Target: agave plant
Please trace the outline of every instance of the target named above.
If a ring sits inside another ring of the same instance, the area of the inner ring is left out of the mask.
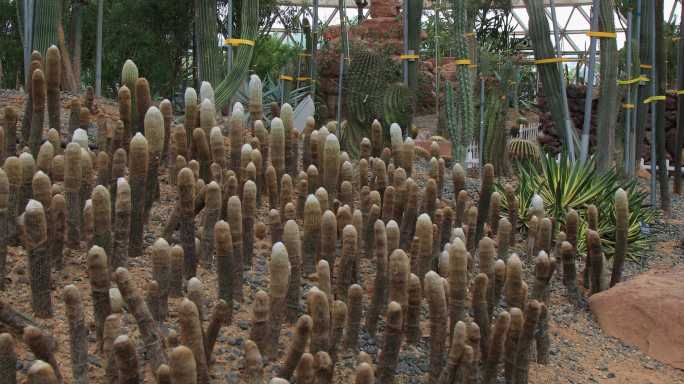
[[[568,209],[575,209],[579,214],[581,219],[578,236],[578,251],[584,254],[586,247],[584,241],[587,227],[586,218],[588,205],[592,204],[597,207],[599,214],[598,231],[601,237],[603,249],[607,258],[611,257],[614,251],[615,226],[614,205],[614,195],[618,188],[623,188],[628,194],[630,212],[628,238],[628,259],[635,261],[639,252],[647,246],[647,238],[641,229],[642,225],[653,223],[655,216],[654,211],[645,203],[647,194],[639,189],[635,181],[622,182],[613,169],[600,174],[593,158],[583,164],[571,162],[567,155],[562,155],[558,161],[552,156],[546,155],[541,158],[541,168],[530,162],[517,162],[519,182],[516,191],[518,202],[518,216],[522,231],[526,231],[531,201],[535,193],[542,197],[546,215],[553,219],[556,233],[563,226]],[[502,193],[504,210],[507,210],[508,203]],[[496,187],[503,192],[501,184]]]
[[[312,88],[310,83],[292,90],[284,89],[281,81],[273,80],[272,75],[267,75],[262,81],[263,94],[262,98],[264,106],[268,106],[273,102],[279,104],[284,103],[288,103],[294,108],[310,93]],[[245,81],[241,87],[237,91],[235,95],[235,100],[247,106],[249,100],[249,81]],[[263,114],[267,124],[273,118],[270,108],[264,108]]]

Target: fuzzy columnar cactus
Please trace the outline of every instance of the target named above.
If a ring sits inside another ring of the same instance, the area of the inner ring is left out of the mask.
[[[277,180],[280,180],[285,172],[285,163],[286,149],[285,147],[286,143],[285,128],[283,122],[280,118],[274,118],[271,124],[271,129],[269,139],[269,145],[271,158],[271,162],[276,172]]]
[[[511,380],[515,383],[523,383],[528,382],[529,357],[541,309],[543,305],[533,299],[525,309],[524,320],[520,320],[518,315],[513,316],[513,312],[511,312],[512,318],[511,326],[508,332],[515,334],[514,325],[516,329],[522,321],[522,326],[520,327],[517,346],[513,356],[506,356],[507,362],[511,357],[514,362],[510,370],[506,370],[506,381]]]
[[[552,251],[553,232],[552,221],[548,217],[544,217],[538,221],[538,229],[535,242],[533,254],[529,255],[531,258],[538,254],[542,250],[548,253]]]
[[[21,191],[20,212],[24,212],[25,207],[29,200],[32,196],[32,190],[33,176],[36,170],[36,166],[35,161],[33,157],[30,153],[24,152],[19,155],[19,162],[21,169]]]
[[[376,371],[378,378],[381,383],[393,383],[396,372],[396,367],[398,363],[399,352],[401,348],[403,321],[402,307],[398,302],[392,301],[388,304],[386,316],[386,323],[383,341],[382,352],[379,357],[378,367]]]
[[[80,191],[82,174],[81,169],[81,147],[75,143],[68,143],[65,153],[65,163],[64,186],[68,213],[67,220],[67,245],[74,250],[79,248],[80,237],[81,217],[80,213],[81,209],[81,200]]]
[[[148,217],[152,204],[159,194],[159,180],[158,182],[159,169],[164,151],[165,134],[164,121],[164,117],[161,112],[157,107],[153,106],[146,110],[144,117],[144,135],[148,142],[149,153],[148,158],[149,163],[148,168],[145,202],[145,217]]]
[[[469,198],[468,194],[466,190],[462,190],[456,195],[456,200],[454,214],[454,227],[460,227],[464,224],[465,220],[465,212]]]
[[[40,360],[36,360],[29,369],[27,373],[27,384],[58,384],[60,381],[51,365]]]
[[[108,266],[107,256],[102,247],[94,246],[88,251],[87,261],[88,269],[96,328],[96,333],[98,344],[102,346],[104,338],[105,319],[111,314],[112,310],[109,294],[110,284],[110,274]]]
[[[508,250],[513,240],[514,234],[512,230],[512,226],[510,222],[507,218],[501,218],[498,223],[496,237],[498,258],[503,260],[507,260],[508,256]]]
[[[213,260],[214,245],[214,228],[221,215],[221,203],[222,205],[221,189],[218,183],[213,181],[207,186],[207,190],[205,194],[205,213],[203,217],[203,236],[202,236],[200,253],[201,257],[200,259],[203,265],[210,266]]]
[[[416,275],[412,273],[409,280],[408,299],[408,304],[405,328],[406,338],[407,343],[416,344],[419,340],[421,335],[420,324],[420,316],[422,297],[421,280]]]
[[[331,322],[331,313],[328,298],[324,292],[314,287],[309,292],[307,296],[307,308],[313,322],[311,337],[310,350],[313,354],[319,351],[326,351],[329,349]]]
[[[478,346],[482,349],[475,352],[486,356],[486,346],[488,345],[489,339],[490,317],[488,307],[488,301],[487,292],[489,284],[489,280],[486,274],[480,273],[475,277],[472,292],[472,304],[474,321],[479,328],[479,336],[481,341]]]
[[[102,247],[105,251],[107,255],[113,255],[112,223],[111,206],[109,191],[103,185],[98,185],[93,191],[91,199],[92,201],[94,224],[94,231],[93,244]]]
[[[180,238],[184,253],[184,278],[188,279],[196,275],[197,261],[195,246],[194,205],[195,207],[195,182],[193,172],[188,168],[183,168],[178,175],[177,183],[179,200],[180,224]]]
[[[230,226],[233,246],[233,259],[234,277],[238,279],[233,282],[234,298],[240,302],[243,300],[242,290],[242,271],[245,265],[244,258],[244,233],[243,226],[244,224],[242,210],[242,204],[240,200],[237,196],[231,196],[228,201],[227,211],[228,222]]]
[[[204,131],[206,136],[209,136],[211,130],[216,124],[216,113],[214,103],[210,100],[205,98],[201,101],[199,109],[200,114],[199,118],[200,128]]]
[[[230,324],[232,315],[232,302],[230,306],[225,300],[219,299],[212,314],[210,321],[205,333],[206,334],[205,341],[205,353],[207,362],[210,363],[214,347],[222,326],[225,325]]]
[[[500,220],[500,214],[501,196],[499,192],[494,192],[491,194],[489,208],[488,217],[487,221],[489,225],[490,231],[492,234],[496,234],[498,231],[498,227]]]
[[[0,333],[0,374],[8,384],[17,384],[17,377],[16,370],[17,356],[15,348],[15,341],[12,335],[8,333]]]
[[[4,110],[4,123],[3,125],[5,137],[5,147],[4,151],[6,154],[6,156],[12,156],[16,155],[16,142],[17,138],[16,135],[18,118],[18,114],[15,108],[10,106],[6,106]],[[2,159],[3,161],[6,159]]]
[[[135,103],[136,107],[135,118],[135,133],[144,132],[144,124],[145,114],[152,104],[149,81],[143,77],[139,77],[135,83]]]
[[[447,329],[447,305],[445,292],[441,277],[435,271],[430,271],[425,276],[425,295],[428,303],[430,324],[430,347],[429,360],[430,364],[429,379],[429,383],[436,383],[443,368],[444,364],[443,357],[446,351]]]
[[[283,226],[282,219],[280,213],[277,209],[270,209],[268,217],[269,223],[270,235],[272,242],[277,242],[282,240],[283,234]]]
[[[114,270],[119,267],[125,266],[128,260],[132,209],[132,201],[131,188],[128,182],[121,176],[114,184],[116,187],[116,195],[114,213],[114,229],[113,252],[110,257],[110,267]]]
[[[93,179],[94,171],[92,158],[91,153],[86,149],[82,148],[81,151],[81,185],[80,189],[81,201],[85,201],[89,199],[92,193],[93,185]]]
[[[181,156],[186,160],[190,158],[190,149],[187,135],[185,129],[182,125],[177,125],[172,129],[171,136],[171,151],[174,156],[173,158],[174,160],[177,156]]]
[[[170,250],[170,261],[169,284],[169,295],[172,297],[181,297],[183,294],[182,290],[183,286],[184,255],[183,248],[179,245],[173,245]]]
[[[550,346],[550,336],[548,332],[548,315],[547,308],[550,298],[550,291],[549,286],[550,280],[555,270],[555,258],[549,256],[542,250],[535,259],[535,279],[532,293],[532,297],[543,304],[539,317],[537,330],[534,335],[536,341],[537,351],[537,362],[544,365],[548,364],[548,358]]]
[[[388,280],[389,284],[388,297],[388,301],[393,301],[399,303],[404,310],[408,310],[408,295],[410,275],[410,260],[406,253],[400,249],[395,249],[389,257],[388,266]]]
[[[331,270],[330,266],[326,260],[320,260],[316,266],[316,276],[318,280],[317,285],[318,289],[325,293],[327,297],[329,302],[332,302],[333,295],[332,290]]]
[[[517,255],[513,253],[506,263],[506,275],[504,291],[508,308],[525,308],[525,304],[527,299],[527,285],[522,279],[522,265],[521,261]]]
[[[47,318],[52,317],[53,311],[51,297],[51,262],[49,256],[47,241],[47,226],[45,212],[43,205],[36,200],[30,200],[26,207],[24,217],[25,243],[24,245],[28,253],[28,258],[32,304],[32,308],[36,316],[40,318]]]
[[[115,281],[127,305],[130,312],[136,320],[145,348],[146,352],[150,358],[152,367],[154,371],[162,364],[166,364],[168,359],[164,349],[161,333],[148,308],[139,289],[137,288],[132,276],[125,268],[118,268],[114,274]]]
[[[586,243],[588,252],[586,260],[586,270],[588,270],[590,292],[592,295],[601,291],[602,287],[603,257],[601,242],[598,232],[592,230],[588,230]]]
[[[182,383],[196,384],[198,375],[196,362],[191,349],[184,345],[180,345],[172,349],[169,356],[169,363],[171,380],[171,384]]]
[[[354,284],[349,287],[347,296],[349,301],[348,310],[346,318],[347,321],[344,342],[344,349],[352,349],[352,352],[356,353],[358,346],[358,337],[361,324],[363,293],[363,289],[359,284]]]
[[[264,176],[267,191],[269,199],[269,205],[272,209],[276,209],[280,207],[279,203],[280,199],[278,188],[278,184],[277,177],[275,169],[272,165],[269,165],[266,170]]]
[[[417,261],[418,269],[413,272],[419,275],[423,276],[431,269],[433,249],[433,225],[429,215],[423,212],[418,218],[416,224],[416,236],[419,240],[418,247]]]
[[[124,129],[122,141],[125,149],[128,149],[128,142],[132,136],[133,128],[132,126],[133,118],[132,96],[130,88],[124,85],[118,89],[118,95],[119,115]],[[80,110],[80,101],[78,107]],[[74,107],[72,103],[72,111]],[[72,129],[69,133],[73,133]]]
[[[105,151],[101,151],[96,154],[95,165],[97,172],[96,185],[101,185],[105,187],[109,187],[111,180],[111,158],[109,154]]]
[[[334,361],[337,356],[337,352],[343,340],[342,339],[345,327],[348,310],[346,303],[340,300],[335,300],[332,302],[331,317],[330,349],[330,355]]]
[[[61,131],[61,108],[60,93],[61,71],[62,66],[60,50],[53,44],[46,52],[45,69],[46,73],[45,73],[47,85],[47,98],[49,122],[49,127]]]
[[[447,364],[443,369],[438,380],[438,383],[446,383],[462,381],[466,374],[466,367],[471,363],[473,352],[472,347],[466,344],[467,339],[466,332],[466,325],[463,321],[459,321],[452,329],[452,334],[451,345],[447,359]]]
[[[251,384],[262,383],[263,381],[263,360],[260,352],[256,344],[251,340],[247,340],[244,345],[244,362],[246,382]]]
[[[171,276],[171,260],[170,247],[167,241],[162,238],[158,238],[152,246],[152,277],[159,285],[159,316],[158,321],[162,321],[166,318],[168,311],[168,300]]]
[[[468,279],[468,271],[467,267],[468,263],[468,258],[464,243],[461,239],[456,238],[449,249],[449,270],[448,274],[449,292],[448,296],[449,300],[450,330],[453,330],[457,322],[465,320]],[[453,332],[451,336],[453,339]]]
[[[185,299],[181,302],[178,313],[180,329],[181,342],[191,350],[195,360],[197,375],[197,384],[202,383],[206,384],[210,382],[204,344],[203,333],[201,321],[197,306],[191,300]]]
[[[329,201],[329,197],[328,193],[324,187],[319,187],[315,192],[314,194],[319,203],[321,209],[321,213],[329,209],[335,211],[337,211],[337,209],[331,205]]]
[[[70,350],[73,378],[73,382],[79,384],[83,384],[88,382],[87,372],[88,374],[88,348],[87,337],[88,331],[86,327],[82,298],[79,289],[73,285],[69,285],[64,288],[63,295],[69,328],[70,338]]]
[[[144,218],[145,216],[145,201],[147,197],[147,185],[149,158],[149,149],[148,140],[141,133],[137,133],[131,140],[130,146],[129,169],[129,176],[131,192],[131,225],[129,247],[129,257],[137,257],[142,255]],[[150,194],[149,198],[154,197]]]
[[[269,333],[272,341],[268,344],[268,348],[264,351],[270,359],[277,357],[280,332],[280,328],[285,315],[283,309],[287,303],[287,297],[290,280],[290,273],[291,267],[286,246],[280,242],[273,245],[269,267],[270,283],[269,287],[271,311],[271,329]]]
[[[418,186],[410,177],[407,181],[407,193],[405,210],[404,210],[401,222],[401,226],[400,247],[403,249],[408,249],[409,244],[413,237],[414,233],[416,220],[418,215]]]
[[[342,251],[337,279],[336,296],[346,301],[347,290],[350,285],[358,281],[358,262],[357,258],[358,254],[358,235],[354,226],[350,225],[346,225],[343,230],[342,239]]]
[[[610,283],[611,287],[620,282],[622,277],[622,272],[627,248],[629,229],[629,219],[630,215],[629,208],[629,202],[627,194],[624,190],[620,188],[615,192],[614,202],[616,223],[615,234],[615,251],[613,257],[613,265]]]
[[[465,219],[466,233],[466,246],[469,253],[474,254],[479,240],[477,240],[477,222],[479,215],[479,211],[476,206],[472,206],[467,210]]]
[[[211,152],[207,135],[203,129],[199,128],[195,128],[192,133],[193,139],[193,153],[195,154],[200,166],[199,177],[204,180],[209,180],[210,178],[209,170],[211,162]]]
[[[319,254],[321,234],[321,208],[318,199],[313,195],[309,195],[305,204],[304,215],[303,240],[303,267],[304,273],[309,274],[313,273],[315,270],[315,265]]]
[[[374,157],[379,157],[382,151],[383,146],[384,148],[383,129],[381,123],[377,119],[372,122],[371,128],[371,137],[370,139],[372,148],[371,155]]]
[[[303,353],[297,365],[295,374],[298,384],[299,382],[307,384],[315,383],[314,357],[309,353]]]
[[[285,225],[283,232],[283,242],[286,248],[289,259],[290,267],[289,285],[287,295],[287,304],[286,317],[289,323],[294,323],[298,315],[298,311],[301,289],[301,241],[299,229],[297,222],[293,220],[288,220]]]
[[[241,268],[235,268],[233,265],[233,247],[230,227],[227,222],[221,220],[214,225],[214,236],[216,255],[216,260],[218,280],[218,297],[223,300],[232,304],[233,296],[233,281],[237,284],[241,283]],[[240,273],[236,276],[235,271]]]
[[[9,216],[9,197],[10,189],[7,175],[4,170],[0,169],[0,290],[4,290],[4,286],[6,273],[7,255],[8,246],[11,239],[9,233],[9,222],[14,220],[14,218]]]
[[[252,309],[252,320],[249,338],[255,342],[259,348],[259,349],[265,351],[269,349],[268,345],[273,340],[270,338],[271,332],[271,326],[269,322],[270,316],[270,299],[268,294],[261,290],[255,294]]]
[[[310,194],[314,194],[316,190],[320,188],[320,181],[318,168],[312,164],[307,168],[308,192]]]
[[[499,314],[493,327],[489,343],[486,347],[487,353],[486,351],[484,362],[482,369],[482,384],[495,384],[498,375],[499,367],[504,351],[506,337],[511,321],[511,317],[509,313],[504,311]]]
[[[33,326],[28,326],[23,329],[23,340],[32,352],[36,359],[47,362],[54,372],[54,377],[58,380],[54,381],[50,381],[34,382],[37,383],[62,383],[63,379],[60,368],[55,356],[56,346],[55,340],[47,333]],[[29,372],[29,383],[33,383],[30,377],[31,375]]]
[[[220,127],[215,126],[211,128],[209,135],[209,140],[211,155],[212,162],[218,164],[222,168],[226,168],[225,155],[225,148],[224,137],[221,131]]]
[[[31,129],[28,142],[30,150],[33,156],[37,156],[42,139],[46,104],[46,91],[47,93],[45,75],[41,69],[36,69],[32,74],[31,80],[32,82],[32,112]]]
[[[323,153],[323,185],[330,196],[333,199],[337,198],[338,182],[340,167],[340,146],[336,135],[329,134],[325,140],[325,143]]]

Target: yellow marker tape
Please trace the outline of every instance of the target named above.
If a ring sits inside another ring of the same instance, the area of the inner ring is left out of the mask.
[[[635,105],[630,103],[621,104],[623,105],[621,106],[625,109],[634,109],[635,107]]]
[[[299,56],[302,57],[309,57],[312,55],[309,53],[300,53]]]
[[[618,85],[627,85],[632,84],[643,81],[650,81],[650,79],[642,75],[642,76],[637,77],[632,79],[626,80],[619,80],[617,81]]]
[[[416,54],[404,54],[400,55],[400,57],[401,60],[416,60],[420,58],[420,56]]]
[[[684,95],[684,90],[680,90],[672,89],[671,90],[667,90],[667,93],[671,94],[680,95]]]
[[[225,39],[224,42],[225,45],[237,46],[242,45],[254,46],[255,45],[255,41],[246,39],[232,38],[228,39]]]
[[[281,80],[288,81],[292,81],[295,79],[291,76],[284,75],[280,75],[279,79]]]
[[[652,69],[653,67],[652,65],[648,64],[640,64],[640,68],[645,69]]]
[[[615,38],[617,37],[617,33],[613,32],[592,31],[587,32],[586,35],[590,37],[605,38]]]
[[[476,64],[471,64],[467,66],[470,68],[476,68],[479,66]]]
[[[541,64],[545,64],[558,63],[563,61],[563,58],[556,57],[554,58],[550,58],[544,59],[534,60],[534,64],[538,64],[537,65]]]
[[[305,77],[297,77],[297,80],[300,81],[307,81],[312,79],[309,77],[303,76]]]
[[[458,65],[472,65],[471,60],[467,59],[457,59],[456,61],[455,59],[455,64]]]
[[[642,102],[645,104],[651,103],[657,101],[662,101],[666,100],[666,96],[662,95],[658,95],[656,96],[652,96],[647,98]]]
[[[476,33],[474,32],[468,32],[464,33],[464,36],[467,37],[471,37],[476,35]]]

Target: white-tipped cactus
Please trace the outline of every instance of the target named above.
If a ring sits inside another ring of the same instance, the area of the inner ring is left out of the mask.
[[[231,115],[233,115],[237,113],[244,114],[244,107],[241,102],[237,102],[233,105],[233,109]]]
[[[205,99],[206,100],[209,100],[213,106],[215,103],[215,97],[214,90],[212,86],[209,82],[205,81],[204,80],[201,84],[200,89],[200,99],[203,103]]]
[[[79,144],[82,148],[87,150],[89,148],[88,145],[89,140],[88,139],[88,135],[86,131],[80,128],[79,128],[74,131],[74,133],[72,137],[72,142]]]
[[[390,139],[392,151],[396,153],[403,143],[403,139],[401,127],[396,123],[392,123],[390,126]]]

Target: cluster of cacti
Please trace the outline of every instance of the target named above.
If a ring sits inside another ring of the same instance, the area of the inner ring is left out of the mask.
[[[507,145],[506,151],[507,155],[511,161],[527,162],[531,162],[535,163],[539,161],[540,157],[540,152],[538,143],[533,142],[530,140],[518,138],[512,138]]]

